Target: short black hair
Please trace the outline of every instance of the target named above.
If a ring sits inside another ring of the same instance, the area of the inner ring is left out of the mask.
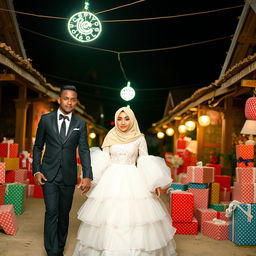
[[[77,92],[77,90],[75,86],[73,85],[65,85],[61,87],[60,94],[61,95],[64,90],[71,90]]]

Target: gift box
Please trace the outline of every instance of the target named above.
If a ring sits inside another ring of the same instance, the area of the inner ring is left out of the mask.
[[[244,167],[237,167],[236,170],[236,181],[242,183],[256,183],[256,168],[252,167],[242,168]]]
[[[34,189],[35,185],[33,184],[28,184],[27,187],[27,196],[30,197],[34,197]]]
[[[237,202],[232,202],[233,204],[226,212],[231,218],[230,217],[229,235],[229,239],[238,245],[256,245],[256,204],[244,204]]]
[[[226,211],[222,212],[217,212],[217,219],[224,220],[225,221],[229,221],[229,219],[230,218],[226,217],[225,212]]]
[[[236,145],[236,155],[237,167],[253,167],[254,165],[254,145]]]
[[[215,168],[214,169],[214,174],[217,175],[221,175],[222,166],[219,164],[215,164],[207,163],[206,166],[211,167]]]
[[[176,234],[191,235],[197,235],[198,233],[198,220],[197,222],[196,218],[193,218],[192,222],[174,222],[172,223],[174,228],[176,228]]]
[[[6,184],[4,200],[4,204],[11,204],[14,206],[14,210],[15,214],[20,215],[23,213],[24,209],[25,191],[26,185],[17,183],[10,183]]]
[[[230,189],[224,188],[224,190],[222,191],[220,191],[220,201],[225,201],[226,202],[230,201],[231,197],[231,193]]]
[[[172,190],[179,190],[186,191],[188,189],[188,185],[186,184],[176,183],[172,183],[170,187]]]
[[[43,192],[42,187],[38,185],[34,185],[34,198],[41,198],[45,197],[43,196]]]
[[[4,203],[4,196],[5,188],[3,184],[0,184],[0,205],[3,205]]]
[[[4,162],[0,162],[0,184],[6,183],[5,182],[6,171],[4,170],[6,170],[5,167],[6,169],[6,164]]]
[[[229,238],[229,222],[221,220],[215,219],[211,221],[205,221],[202,225],[202,234],[205,236],[218,240],[228,240]]]
[[[18,156],[18,144],[14,143],[0,143],[0,157],[17,158]]]
[[[220,183],[220,191],[223,191],[225,187],[228,190],[230,190],[231,184],[231,176],[221,175],[215,175],[214,178],[214,182],[216,183]]]
[[[228,204],[223,204],[219,203],[221,204],[211,204],[210,203],[209,208],[216,210],[217,212],[221,212],[225,211],[228,207]]]
[[[29,168],[29,164],[32,163],[32,154],[28,153],[28,151],[21,151],[23,152],[19,154],[19,169],[24,169],[28,170]]]
[[[194,196],[194,214],[196,211],[196,209],[201,208],[208,208],[209,194],[209,189],[198,189],[190,188],[189,187],[188,192],[191,192]]]
[[[210,203],[214,204],[218,204],[220,201],[220,183],[215,183],[215,182],[211,184],[210,195]]]
[[[214,169],[213,167],[197,166],[188,166],[187,169],[187,183],[210,183],[214,181]]]
[[[21,183],[25,183],[25,182],[27,178],[27,172],[29,171],[25,170],[19,169],[21,170],[18,170],[14,172],[15,174],[14,181],[17,182]]]
[[[28,180],[29,178],[29,184],[34,184],[35,185],[36,184],[34,179],[34,175],[33,175],[32,171],[28,170],[27,175]]]
[[[6,171],[6,178],[5,179],[6,183],[14,183],[15,179],[15,171],[8,170],[10,171]]]
[[[217,218],[217,211],[213,209],[200,209],[200,208],[196,210],[196,212],[195,216],[198,221],[198,226],[200,232],[202,225],[205,221],[211,220],[215,218]]]
[[[19,168],[19,158],[0,158],[0,162],[4,162],[6,164],[5,166],[5,170],[18,170]]]
[[[170,196],[170,209],[172,220],[172,221],[177,222],[191,222],[193,218],[193,217],[194,197],[192,193],[187,192],[183,191],[179,191],[175,190],[177,191],[171,191]]]
[[[189,183],[188,186],[188,188],[193,188],[204,189],[208,188],[208,183],[204,184],[206,183]]]
[[[14,214],[14,210],[13,205],[0,205],[0,225],[3,229],[6,234],[11,235],[15,235],[17,231],[18,227],[18,224],[16,219],[16,215]]]
[[[256,183],[244,183],[234,182],[234,200],[236,200],[242,203],[256,203]]]

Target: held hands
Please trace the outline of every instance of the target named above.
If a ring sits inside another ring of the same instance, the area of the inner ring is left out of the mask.
[[[47,180],[43,174],[42,173],[38,173],[34,176],[34,180],[37,185],[43,185],[46,183],[43,181],[47,181]]]
[[[158,199],[159,197],[160,199],[161,192],[161,188],[159,187],[155,189],[155,193]]]
[[[82,192],[81,195],[82,195],[87,192],[88,192],[91,186],[91,179],[89,178],[82,178],[80,184],[79,183],[78,188],[80,188]]]

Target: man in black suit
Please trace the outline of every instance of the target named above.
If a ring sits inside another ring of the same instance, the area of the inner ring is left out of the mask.
[[[42,185],[44,196],[45,206],[44,243],[46,251],[48,256],[62,256],[68,232],[69,218],[69,214],[72,204],[74,190],[77,183],[77,175],[76,148],[79,147],[79,154],[82,165],[82,171],[83,175],[79,186],[83,193],[87,192],[90,188],[91,180],[93,179],[91,165],[90,156],[87,139],[87,134],[85,121],[73,114],[78,101],[76,87],[71,85],[66,85],[61,90],[58,101],[59,105],[59,110],[42,116],[38,126],[36,138],[33,151],[33,172],[35,181],[38,185]],[[45,149],[42,161],[41,160],[42,152],[45,145]]]

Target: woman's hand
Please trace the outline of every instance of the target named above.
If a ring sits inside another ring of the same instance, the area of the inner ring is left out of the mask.
[[[155,193],[158,199],[159,197],[160,199],[161,192],[161,188],[159,187],[155,189]]]

